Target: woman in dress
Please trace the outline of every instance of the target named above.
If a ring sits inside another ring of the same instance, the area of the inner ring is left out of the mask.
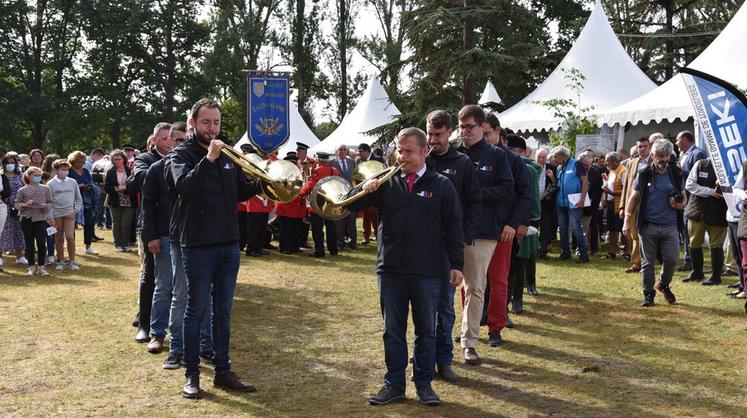
[[[8,251],[16,253],[16,264],[20,264],[24,265],[29,264],[23,254],[25,247],[25,241],[21,226],[20,218],[17,211],[12,204],[15,200],[18,190],[24,186],[21,176],[20,164],[17,155],[6,155],[2,159],[3,175],[8,181],[10,191],[10,195],[7,203],[8,211],[8,215],[0,239],[0,250],[4,252]]]

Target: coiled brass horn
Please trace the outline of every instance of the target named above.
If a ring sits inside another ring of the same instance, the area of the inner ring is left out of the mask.
[[[289,202],[295,199],[300,192],[303,182],[302,174],[299,168],[290,161],[280,160],[271,161],[267,160],[262,160],[260,156],[252,157],[247,157],[240,152],[229,146],[224,146],[220,151],[238,166],[249,176],[260,181],[262,192],[271,200],[283,203]]]

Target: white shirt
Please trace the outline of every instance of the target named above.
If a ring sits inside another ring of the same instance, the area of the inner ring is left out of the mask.
[[[424,175],[425,171],[426,173],[427,166],[424,164],[422,168],[415,173],[416,175],[415,183],[416,182]],[[400,175],[402,178],[406,178],[407,174],[406,174],[403,172],[401,172]]]
[[[546,177],[547,165],[545,164],[542,168],[539,174],[539,181],[538,179],[539,185],[539,190],[540,194],[543,194],[545,190],[546,184]]]

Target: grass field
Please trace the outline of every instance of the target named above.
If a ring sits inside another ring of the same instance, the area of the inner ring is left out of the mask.
[[[525,296],[525,314],[512,316],[518,327],[503,332],[504,346],[490,349],[484,327],[478,351],[484,359],[482,367],[465,366],[458,351],[454,368],[462,378],[457,385],[435,380],[434,387],[444,402],[440,407],[425,407],[416,400],[413,387],[408,387],[408,401],[384,407],[370,407],[365,400],[381,386],[384,369],[382,331],[374,273],[374,246],[323,259],[276,254],[258,259],[243,257],[233,312],[231,351],[233,370],[258,386],[256,394],[233,394],[213,388],[210,367],[202,370],[203,400],[182,399],[183,369],[171,372],[160,368],[166,354],[152,355],[132,340],[136,330],[129,323],[136,310],[138,265],[136,253],[114,253],[109,232],[104,231],[105,241],[96,245],[102,256],[81,256],[79,275],[67,270],[45,278],[21,276],[25,269],[11,265],[15,258],[6,256],[6,271],[0,277],[0,416],[195,416],[301,416],[305,417],[402,416],[480,417],[485,416],[746,416],[747,360],[745,319],[742,303],[724,296],[727,288],[683,284],[679,273],[673,285],[679,303],[668,307],[658,295],[656,308],[640,309],[640,276],[623,274],[624,262],[595,260],[582,268],[571,262],[545,261],[538,263],[538,296]]]

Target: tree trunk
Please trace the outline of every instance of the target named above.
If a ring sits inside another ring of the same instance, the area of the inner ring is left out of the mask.
[[[474,98],[475,94],[474,81],[472,77],[469,73],[469,68],[463,76],[463,84],[462,88],[463,98],[463,105],[474,104],[475,99]],[[468,17],[463,24],[463,51],[468,51],[474,47],[474,28]],[[471,4],[471,0],[464,0],[463,5],[466,10]]]
[[[306,108],[308,100],[305,82],[305,76],[307,72],[306,62],[303,58],[304,52],[305,24],[305,0],[296,0],[296,15],[294,20],[293,35],[293,63],[296,70],[296,78],[297,98],[299,111],[304,119],[308,117]]]
[[[674,47],[674,38],[670,36],[666,39],[665,46],[665,58],[664,62],[666,63],[665,74],[665,78],[668,80],[673,77],[675,64]],[[666,22],[665,29],[668,34],[673,34],[674,5],[672,0],[669,0],[664,3],[666,18]]]
[[[346,5],[347,0],[338,0],[338,47],[340,58],[340,98],[338,112],[338,117],[341,122],[347,113],[348,102],[347,79],[347,72],[348,68],[347,57],[347,45],[348,41],[347,36],[347,31],[348,11]]]
[[[119,149],[121,146],[122,129],[122,125],[121,120],[117,119],[111,124],[110,129],[110,135],[112,139],[112,149]]]

